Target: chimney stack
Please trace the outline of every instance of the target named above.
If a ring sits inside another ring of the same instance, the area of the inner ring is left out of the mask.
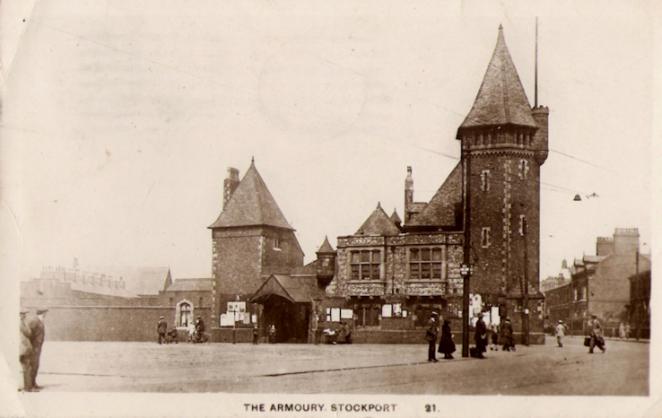
[[[230,166],[227,171],[227,177],[224,181],[223,194],[223,203],[222,207],[224,210],[226,206],[240,182],[239,177],[239,170]]]

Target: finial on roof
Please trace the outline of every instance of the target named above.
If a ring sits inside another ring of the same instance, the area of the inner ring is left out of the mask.
[[[254,156],[251,156],[251,166],[254,166],[255,162]]]
[[[502,24],[499,24],[498,30],[501,31],[503,30],[503,28]]]
[[[377,209],[381,209],[381,205],[380,201],[378,201],[377,208]]]

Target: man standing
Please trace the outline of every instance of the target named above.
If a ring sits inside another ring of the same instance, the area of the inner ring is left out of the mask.
[[[591,327],[590,329],[591,331],[589,351],[592,354],[595,346],[598,346],[603,353],[606,351],[605,343],[603,335],[603,331],[600,323],[598,320],[596,315],[592,315]]]
[[[482,353],[486,352],[487,340],[487,328],[485,322],[484,323],[482,312],[478,317],[476,324],[475,333],[476,357],[479,358],[485,358]]]
[[[20,314],[20,323],[19,360],[21,364],[23,372],[23,391],[28,392],[36,391],[35,390],[32,385],[32,376],[31,361],[33,354],[33,349],[30,341],[31,333],[26,320],[26,315],[28,311],[24,309],[21,309]]]
[[[515,351],[514,336],[512,325],[510,319],[505,318],[504,322],[501,328],[501,339],[503,343],[503,351]]]
[[[32,346],[32,355],[30,359],[30,377],[31,389],[34,391],[42,388],[36,383],[36,376],[37,376],[40,363],[40,357],[45,335],[45,327],[44,323],[45,315],[48,310],[44,308],[36,310],[36,316],[31,316],[27,318],[26,323],[30,333],[30,342]]]
[[[162,344],[166,339],[167,323],[164,318],[164,316],[160,316],[159,320],[157,324],[158,342],[160,344]]]
[[[436,358],[436,352],[435,348],[438,332],[437,316],[438,316],[437,312],[432,312],[432,313],[428,322],[428,326],[426,332],[426,339],[428,342],[428,362],[439,362]]]
[[[558,323],[555,328],[555,331],[558,347],[562,348],[563,346],[563,340],[562,342],[565,332],[565,326],[562,320],[559,320]]]

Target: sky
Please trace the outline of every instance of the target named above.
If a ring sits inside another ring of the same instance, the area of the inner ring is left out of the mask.
[[[41,1],[23,13],[24,22],[10,21],[17,43],[3,47],[4,104],[1,141],[3,214],[9,216],[17,247],[18,276],[23,279],[38,275],[43,265],[71,265],[75,256],[83,268],[106,266],[170,266],[174,277],[211,277],[211,233],[207,228],[221,212],[222,182],[230,165],[244,174],[254,156],[256,166],[296,234],[309,262],[327,234],[335,248],[337,236],[353,234],[380,201],[385,210],[402,212],[406,166],[413,166],[415,201],[428,201],[458,161],[460,148],[454,134],[472,105],[495,45],[499,23],[530,102],[534,91],[534,18],[539,15],[539,103],[550,108],[549,157],[541,171],[541,278],[558,273],[562,260],[595,253],[595,236],[611,236],[615,227],[639,227],[644,253],[651,250],[651,149],[653,114],[653,23],[645,3],[560,2],[533,8],[524,2],[420,2],[415,6],[393,1],[287,2],[271,1],[209,2],[205,1]],[[581,202],[572,201],[576,193],[585,196]]]

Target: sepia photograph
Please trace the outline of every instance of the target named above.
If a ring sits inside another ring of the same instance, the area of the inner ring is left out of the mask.
[[[2,89],[0,137],[1,314],[9,330],[2,340],[1,416],[624,416],[658,416],[662,412],[653,327],[657,310],[652,279],[658,182],[655,93],[659,85],[655,37],[659,9],[654,2],[504,2],[292,1],[131,1],[43,0],[0,4]]]

